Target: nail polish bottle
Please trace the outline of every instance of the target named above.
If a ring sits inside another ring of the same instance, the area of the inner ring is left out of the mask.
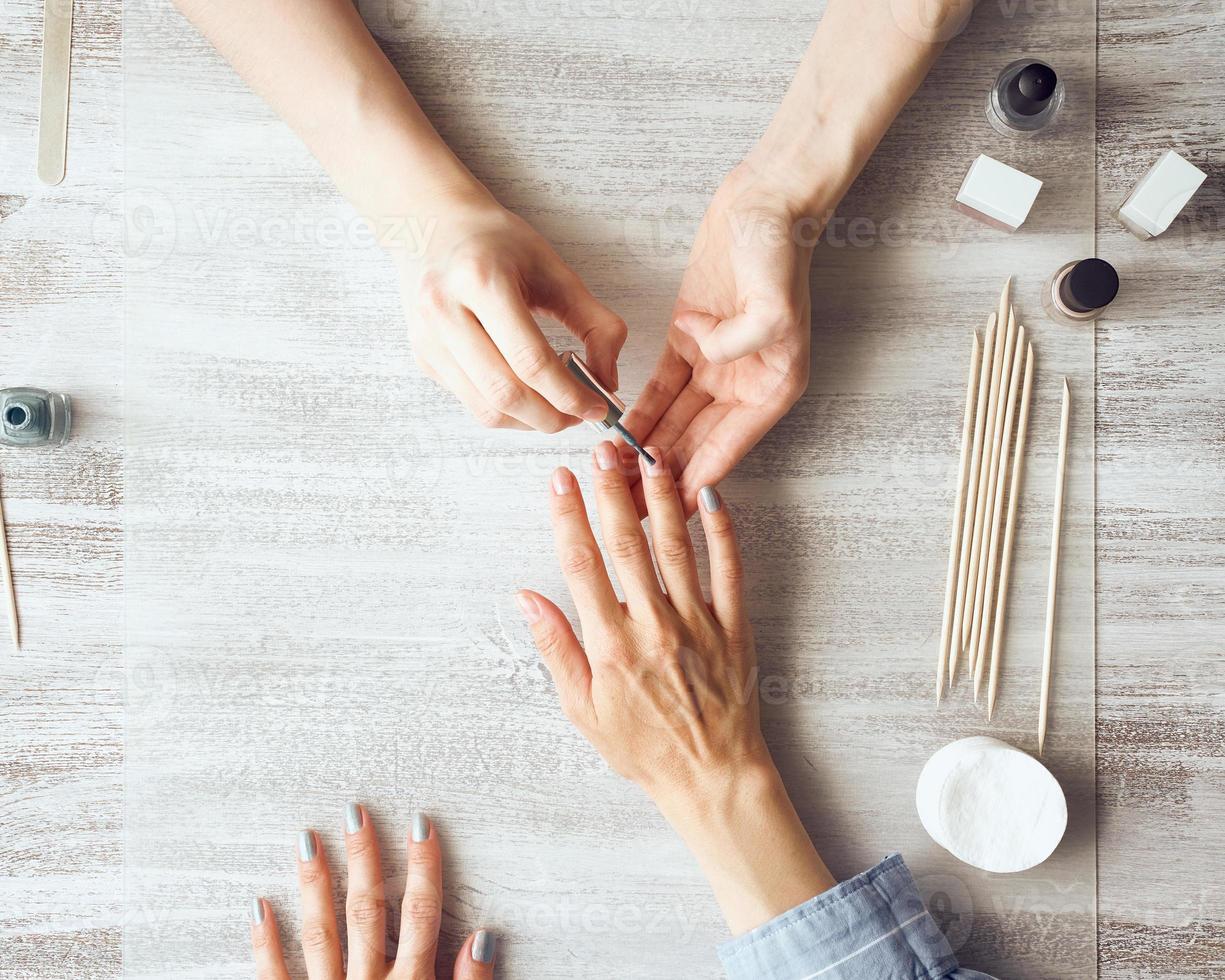
[[[1064,101],[1064,87],[1056,72],[1048,63],[1035,59],[1021,59],[1010,64],[1000,73],[987,98],[987,117],[993,128],[1002,135],[1028,137],[1035,135],[1053,123]]]
[[[1052,320],[1072,327],[1093,322],[1115,298],[1119,288],[1119,278],[1115,269],[1106,261],[1094,257],[1067,263],[1058,269],[1047,282],[1042,295],[1044,309]]]
[[[17,447],[45,445],[60,445],[68,439],[71,420],[71,404],[69,396],[29,387],[0,389],[0,444]]]

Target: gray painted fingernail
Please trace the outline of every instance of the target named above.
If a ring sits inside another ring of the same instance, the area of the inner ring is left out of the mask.
[[[493,962],[496,952],[497,939],[493,934],[485,930],[479,930],[475,935],[472,946],[472,956],[475,961],[486,964]]]
[[[346,829],[348,833],[352,834],[361,830],[364,821],[362,809],[358,803],[349,803],[346,807],[345,817]]]
[[[317,853],[317,849],[315,837],[313,831],[309,830],[301,831],[298,838],[298,845],[299,857],[304,863],[313,860]]]
[[[263,902],[262,898],[257,897],[252,900],[249,912],[250,922],[255,925],[259,925],[263,923],[265,915]]]
[[[429,819],[424,813],[418,812],[414,814],[412,825],[412,838],[414,842],[419,843],[425,842],[429,839],[431,828]]]
[[[699,494],[700,501],[704,510],[709,513],[714,513],[720,510],[722,503],[721,499],[717,491],[712,486],[706,486],[700,489]]]

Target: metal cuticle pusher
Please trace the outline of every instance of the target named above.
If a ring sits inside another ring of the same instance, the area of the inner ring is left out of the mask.
[[[650,465],[655,465],[656,461],[620,422],[627,407],[618,397],[603,386],[586,364],[574,352],[568,352],[562,355],[563,365],[582,383],[601,397],[608,405],[608,413],[603,420],[588,422],[593,427],[602,433],[611,430],[616,432]]]

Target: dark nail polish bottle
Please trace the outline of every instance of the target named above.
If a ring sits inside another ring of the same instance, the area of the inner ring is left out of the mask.
[[[39,388],[20,387],[0,390],[0,444],[17,447],[45,445],[60,445],[68,439],[71,421],[71,402],[67,395],[48,392]]]
[[[1051,319],[1066,325],[1082,325],[1094,321],[1115,298],[1119,288],[1119,278],[1115,269],[1106,261],[1094,257],[1068,263],[1058,269],[1047,282],[1042,297],[1044,308]]]
[[[1053,123],[1063,103],[1065,87],[1053,68],[1045,62],[1035,59],[1021,59],[1010,64],[1000,73],[988,96],[987,115],[991,126],[1002,135],[1028,137],[1035,135]]]

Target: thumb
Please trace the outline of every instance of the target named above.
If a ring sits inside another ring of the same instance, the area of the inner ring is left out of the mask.
[[[538,651],[555,684],[563,711],[574,724],[584,723],[591,708],[591,671],[589,661],[567,617],[553,602],[530,590],[522,590],[516,594],[516,601],[531,631]]]
[[[723,320],[709,314],[691,311],[677,315],[675,322],[678,328],[697,342],[704,357],[714,364],[725,364],[747,355],[757,352],[778,340],[786,329],[786,317],[751,310]]]

